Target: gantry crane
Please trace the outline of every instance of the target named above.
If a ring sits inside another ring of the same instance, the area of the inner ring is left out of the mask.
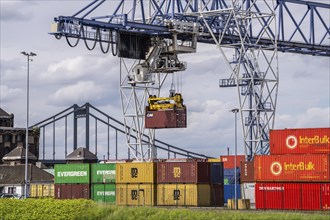
[[[242,125],[247,159],[251,160],[255,154],[267,154],[269,150],[269,131],[274,125],[278,85],[278,66],[277,55],[278,51],[320,56],[330,56],[329,38],[330,32],[328,15],[329,15],[330,4],[293,0],[140,0],[121,0],[115,1],[95,0],[72,16],[59,16],[53,21],[51,34],[58,38],[64,37],[70,46],[74,48],[82,39],[88,49],[93,50],[98,42],[103,53],[111,52],[115,56],[120,57],[120,88],[127,142],[129,148],[137,160],[150,160],[157,157],[157,153],[153,146],[153,142],[155,138],[155,129],[163,126],[155,124],[146,127],[145,121],[154,115],[146,105],[152,103],[154,108],[172,108],[176,111],[177,104],[182,107],[180,117],[174,114],[175,120],[184,121],[186,110],[182,100],[173,105],[174,97],[182,97],[175,85],[176,74],[186,69],[187,63],[179,60],[179,55],[185,53],[195,53],[197,49],[197,43],[204,43],[215,44],[223,57],[226,60],[229,78],[220,80],[220,87],[236,87],[238,94],[238,102]],[[99,15],[97,11],[107,3],[111,4],[107,8],[113,9],[112,15]],[[289,7],[301,7],[304,13],[302,17],[296,18]],[[170,84],[170,93],[168,97],[162,97],[161,91],[166,83]],[[231,48],[233,52],[233,57],[227,55],[223,48]],[[184,123],[179,123],[168,127],[185,127]],[[316,24],[318,29],[316,33]]]

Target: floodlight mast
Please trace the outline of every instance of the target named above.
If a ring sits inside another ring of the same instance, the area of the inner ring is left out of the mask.
[[[29,131],[28,133],[29,129],[29,80],[30,68],[30,64],[29,66],[30,61],[34,61],[30,57],[36,56],[38,55],[32,52],[27,53],[27,52],[24,51],[20,53],[27,57],[27,90],[26,88],[27,95],[26,102],[27,100],[26,111],[26,130],[25,139],[26,137],[25,144],[25,176],[24,193],[24,197],[27,198],[29,197],[28,188],[28,164],[29,146]]]

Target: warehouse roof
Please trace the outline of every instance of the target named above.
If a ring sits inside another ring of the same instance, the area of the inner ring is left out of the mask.
[[[0,185],[15,184],[24,184],[25,180],[25,164],[14,165],[16,166],[8,165],[0,165]],[[32,164],[28,164],[28,182],[33,183],[46,183],[53,182],[54,180],[54,176]]]

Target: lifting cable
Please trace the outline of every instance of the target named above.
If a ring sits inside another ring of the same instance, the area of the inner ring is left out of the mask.
[[[100,30],[101,29],[97,28],[95,35],[94,43],[92,47],[89,46],[87,42],[86,36],[88,33],[87,27],[88,29],[87,25],[85,31],[83,28],[82,33],[82,34],[86,48],[89,50],[94,50],[94,49],[96,45],[98,36],[100,34]]]
[[[117,32],[112,30],[111,31],[110,36],[110,40],[112,45],[111,49],[112,47],[112,54],[113,56],[117,56],[118,52],[117,45],[118,41],[117,40]]]
[[[109,37],[108,44],[106,50],[104,50],[102,42],[102,35],[100,32],[99,37],[99,42],[101,51],[105,54],[109,52],[110,46],[111,44],[110,39],[112,38]],[[110,34],[111,30],[109,29],[109,35],[110,37],[111,32]]]
[[[72,47],[76,47],[78,44],[80,39],[80,35],[83,28],[82,24],[80,27],[79,34],[78,33],[77,41],[73,44],[70,43],[69,38],[66,34],[65,38],[66,36],[66,40],[69,46]]]

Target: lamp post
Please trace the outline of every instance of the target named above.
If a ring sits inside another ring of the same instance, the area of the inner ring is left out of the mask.
[[[28,140],[29,132],[28,134],[29,126],[29,62],[32,61],[33,61],[31,57],[38,55],[32,52],[28,53],[23,51],[23,52],[20,53],[27,57],[27,100],[26,119],[26,132],[25,151],[25,180],[24,193],[24,197],[26,198],[28,197],[27,193],[28,189],[28,152],[29,152],[28,148],[29,148],[28,144]]]
[[[237,108],[233,109],[230,111],[233,112],[235,115],[235,150],[234,165],[235,163],[234,177],[235,185],[234,183],[235,191],[235,211],[237,208],[237,166],[236,168],[237,160],[237,114],[239,111],[239,109]]]

